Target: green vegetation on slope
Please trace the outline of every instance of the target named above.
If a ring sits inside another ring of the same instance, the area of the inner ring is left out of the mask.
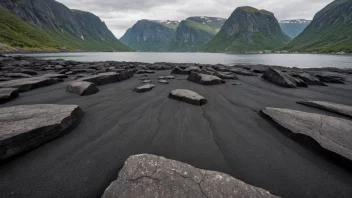
[[[16,48],[27,50],[56,50],[61,46],[49,35],[47,35],[45,31],[37,28],[31,25],[24,21],[20,18],[1,6],[0,7],[0,42]]]
[[[207,33],[215,35],[217,32],[216,30],[211,27],[207,25],[205,25],[201,23],[196,22],[191,20],[186,20],[186,25],[195,29],[196,29],[207,32]]]
[[[352,53],[352,22],[351,18],[352,14],[352,1],[346,0],[337,0],[328,5],[319,12],[316,15],[311,23],[302,33],[286,46],[282,49],[288,49],[289,51],[308,52],[312,52],[327,53],[344,51],[345,52]]]

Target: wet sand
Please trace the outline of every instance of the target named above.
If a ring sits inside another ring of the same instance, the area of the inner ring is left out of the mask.
[[[78,127],[66,135],[0,165],[0,197],[100,197],[108,185],[115,179],[125,160],[132,154],[149,153],[184,162],[199,168],[227,173],[245,182],[265,189],[276,195],[286,197],[352,197],[352,170],[335,163],[322,152],[311,149],[292,139],[266,119],[260,116],[258,112],[265,107],[279,107],[318,113],[340,117],[339,115],[297,104],[300,100],[319,100],[352,105],[352,82],[342,85],[329,84],[329,87],[313,86],[306,88],[288,89],[277,86],[257,77],[239,76],[240,80],[227,80],[226,84],[210,86],[205,86],[187,81],[187,76],[176,75],[177,79],[169,81],[169,85],[157,83],[157,77],[161,75],[169,75],[171,71],[162,71],[151,75],[155,88],[145,93],[136,93],[131,91],[140,84],[139,75],[122,82],[101,86],[97,94],[83,97],[65,92],[66,82],[22,93],[19,98],[5,104],[0,107],[24,104],[52,103],[57,104],[78,104],[86,114]],[[209,102],[201,107],[169,99],[167,94],[174,89],[190,89],[204,96]],[[238,81],[243,85],[231,85]]]

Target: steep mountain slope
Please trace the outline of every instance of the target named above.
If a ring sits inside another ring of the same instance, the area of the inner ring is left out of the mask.
[[[29,24],[16,15],[13,14],[9,11],[1,6],[0,7],[0,42],[4,44],[0,44],[1,50],[5,50],[5,44],[13,47],[22,49],[43,50],[55,50],[59,45],[52,37],[46,34],[46,32]]]
[[[278,22],[273,13],[264,10],[260,10],[250,7],[238,7],[232,14],[222,27],[218,34],[202,48],[203,51],[216,52],[247,52],[263,50],[271,50],[282,46],[291,39],[281,30]]]
[[[294,38],[298,36],[311,22],[311,20],[299,19],[295,20],[283,20],[279,21],[280,26],[281,28],[284,32],[285,33],[292,38]]]
[[[30,24],[38,30],[47,34],[47,37],[52,37],[58,44],[55,48],[60,48],[72,50],[83,50],[106,51],[124,51],[129,50],[128,48],[118,41],[104,23],[96,16],[91,13],[68,9],[66,6],[53,0],[1,0],[0,5],[7,9],[14,14],[18,16],[23,20]],[[7,23],[7,27],[11,27],[11,23]],[[16,40],[16,36],[11,39]],[[29,48],[29,46],[23,46]]]
[[[134,24],[132,28],[128,29],[124,35],[120,39],[120,41],[131,48],[135,50],[142,51],[161,51],[168,41],[175,35],[176,29],[178,25],[178,21],[158,21],[148,20],[144,19],[139,21],[135,24]]]
[[[211,17],[190,17],[185,20],[181,21],[176,31],[176,35],[168,44],[165,48],[168,51],[193,51],[197,50],[205,44],[215,36],[218,31],[219,31],[226,20],[221,18]]]
[[[335,0],[320,11],[314,16],[313,20],[307,28],[297,37],[291,42],[290,42],[286,48],[292,51],[311,52],[320,52],[324,53],[345,51],[346,52],[352,52],[352,0]]]

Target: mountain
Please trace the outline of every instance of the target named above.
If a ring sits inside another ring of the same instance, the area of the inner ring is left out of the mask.
[[[314,16],[313,20],[307,28],[297,37],[291,42],[290,42],[286,48],[291,51],[310,52],[319,52],[321,53],[338,52],[342,51],[352,53],[352,0],[335,0],[320,11]]]
[[[299,19],[295,19],[297,20],[283,20],[279,21],[280,26],[281,28],[284,32],[285,33],[292,38],[294,38],[298,36],[311,22],[311,20]]]
[[[169,42],[165,49],[168,51],[196,51],[214,37],[221,28],[224,23],[227,19],[212,17],[207,17],[190,17],[185,20],[181,21],[177,28],[175,37]]]
[[[139,21],[126,31],[126,32],[120,39],[121,42],[126,45],[135,50],[140,51],[162,51],[164,47],[169,40],[174,37],[179,21],[162,21],[148,20],[144,19]]]
[[[273,13],[263,10],[259,10],[252,7],[239,7],[234,11],[222,27],[218,34],[203,47],[202,51],[215,52],[247,52],[263,50],[272,50],[280,47],[290,40],[290,39],[281,29],[278,22]]]
[[[10,20],[3,20],[1,25],[6,27],[6,31],[1,31],[0,37],[0,41],[13,47],[24,49],[53,49],[60,50],[64,49],[68,50],[115,51],[128,51],[130,49],[122,44],[112,33],[102,21],[96,16],[90,13],[77,10],[71,10],[64,5],[53,0],[0,0],[0,5],[12,13],[8,13],[4,8],[1,14],[5,16]],[[47,40],[47,44],[42,44],[40,40],[33,46],[29,44],[42,37]],[[36,37],[28,36],[27,29]],[[12,24],[11,19],[16,21],[16,24]],[[21,37],[19,42],[18,39],[19,33]],[[19,27],[22,31],[18,32]]]

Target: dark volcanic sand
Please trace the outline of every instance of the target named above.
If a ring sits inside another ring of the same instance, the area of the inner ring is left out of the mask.
[[[78,104],[86,113],[78,127],[70,133],[18,157],[0,166],[0,197],[55,197],[59,198],[82,197],[100,197],[108,185],[114,180],[127,157],[134,154],[150,153],[181,161],[203,169],[220,171],[231,175],[248,183],[265,189],[276,195],[284,197],[352,197],[352,171],[335,164],[320,152],[314,151],[291,139],[265,119],[258,114],[259,110],[265,107],[279,107],[333,115],[335,114],[297,104],[295,103],[304,99],[329,101],[348,105],[352,105],[352,84],[340,85],[329,84],[329,87],[312,86],[308,88],[288,89],[271,84],[258,77],[248,77],[240,76],[240,81],[227,80],[227,84],[211,86],[205,86],[182,80],[171,80],[169,85],[158,84],[153,90],[145,93],[136,93],[131,91],[141,83],[137,77],[121,82],[98,87],[101,91],[94,95],[82,97],[64,91],[67,82],[22,93],[20,97],[2,106],[9,106],[23,104],[51,103],[60,104]],[[208,99],[208,103],[201,107],[169,99],[168,94],[173,89],[189,89],[197,92]],[[158,75],[169,75],[170,71],[153,73],[153,83],[156,83]],[[177,76],[178,79],[186,79],[188,76]],[[232,85],[233,82],[241,82],[243,85]]]

